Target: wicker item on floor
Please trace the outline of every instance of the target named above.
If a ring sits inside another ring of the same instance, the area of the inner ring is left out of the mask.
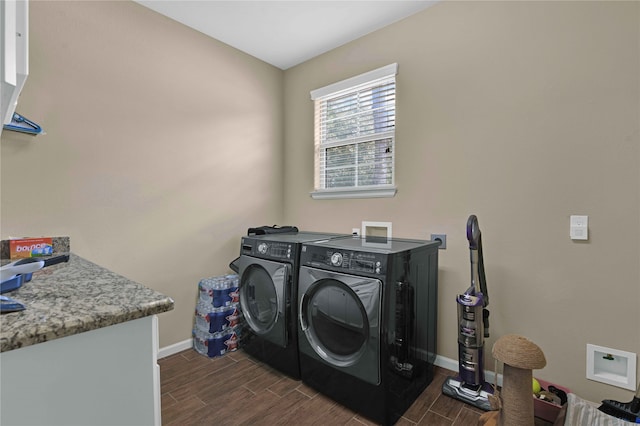
[[[497,424],[501,426],[511,426],[520,425],[525,426],[534,425],[534,411],[532,393],[532,370],[543,368],[546,364],[546,359],[541,349],[532,342],[520,335],[504,335],[496,341],[493,347],[492,354],[496,360],[504,363],[503,374],[503,384],[500,392],[493,397],[500,410],[498,415]],[[492,416],[495,421],[495,412],[486,416],[483,415],[485,421]]]

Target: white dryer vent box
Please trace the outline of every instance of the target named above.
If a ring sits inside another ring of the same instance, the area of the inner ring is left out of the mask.
[[[635,353],[589,344],[587,344],[587,379],[597,381],[630,390],[636,391],[636,355]]]
[[[363,246],[368,246],[384,248],[391,248],[392,230],[392,222],[378,222],[362,221],[361,228],[361,237],[363,240]]]

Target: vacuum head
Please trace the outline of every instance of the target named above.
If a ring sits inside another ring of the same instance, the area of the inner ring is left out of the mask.
[[[469,385],[465,383],[458,377],[450,377],[443,383],[442,390],[444,394],[467,403],[483,410],[488,411],[492,410],[491,405],[488,397],[493,394],[493,388],[489,383],[484,382],[480,385]]]

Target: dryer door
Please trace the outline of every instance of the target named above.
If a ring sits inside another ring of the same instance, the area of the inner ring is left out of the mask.
[[[299,278],[299,327],[302,332],[299,338],[300,351],[305,353],[347,373],[373,384],[380,384],[380,335],[381,299],[382,281],[375,279],[326,271],[301,266]]]
[[[254,258],[246,256],[241,256],[238,262],[240,280],[239,284],[240,304],[244,317],[253,332],[263,338],[281,347],[287,347],[286,306],[286,300],[289,295],[288,289],[291,278],[291,265]]]

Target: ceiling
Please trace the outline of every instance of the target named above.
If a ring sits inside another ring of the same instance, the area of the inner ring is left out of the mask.
[[[283,70],[289,68],[376,30],[414,14],[434,4],[438,0],[358,0],[350,1],[328,0],[280,0],[238,0],[234,1],[218,0],[134,0],[138,3]]]

